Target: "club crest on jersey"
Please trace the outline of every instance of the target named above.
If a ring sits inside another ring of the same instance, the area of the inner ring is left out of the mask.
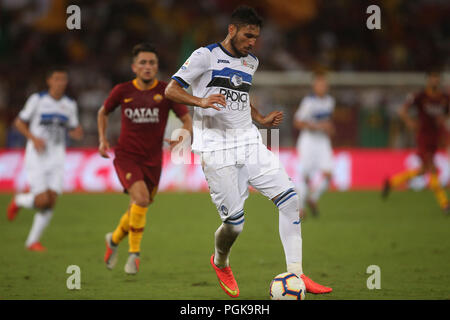
[[[130,119],[133,123],[158,123],[159,121],[159,109],[157,108],[126,108],[124,111],[126,117]]]
[[[243,81],[242,77],[241,76],[237,74],[233,74],[230,79],[230,82],[232,86],[236,88],[242,85]]]
[[[163,100],[163,96],[162,95],[158,93],[159,94],[155,94],[153,97],[153,100],[156,102],[161,102],[159,101]]]

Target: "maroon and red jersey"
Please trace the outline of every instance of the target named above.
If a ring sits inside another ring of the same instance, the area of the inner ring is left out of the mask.
[[[447,116],[450,106],[450,101],[448,96],[441,92],[431,95],[425,89],[424,91],[419,92],[412,97],[412,105],[416,107],[418,119],[418,126],[417,139],[419,143],[421,142],[433,144],[435,142],[437,144],[443,131],[442,123],[438,122],[438,118]]]
[[[107,115],[121,105],[121,130],[117,146],[115,148],[115,157],[131,159],[145,165],[158,166],[162,164],[162,148],[164,133],[167,122],[169,111],[172,109],[179,118],[185,115],[188,111],[187,107],[182,104],[178,104],[164,97],[164,93],[167,83],[162,81],[155,80],[151,87],[146,90],[140,89],[136,79],[116,85],[112,90],[104,103],[104,107]]]

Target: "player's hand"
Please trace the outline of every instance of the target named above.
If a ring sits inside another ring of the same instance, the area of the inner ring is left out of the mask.
[[[334,126],[330,121],[327,121],[319,123],[317,125],[318,130],[319,130],[325,133],[330,136],[331,136],[334,134],[335,130]]]
[[[416,132],[417,130],[417,123],[415,121],[411,120],[410,121],[406,121],[406,124],[407,128],[413,132]]]
[[[81,126],[79,126],[74,129],[69,131],[69,135],[72,139],[80,141],[83,137],[83,131]]]
[[[178,140],[163,139],[168,143],[169,143],[169,150],[172,151],[175,147],[176,145],[180,144],[183,140],[183,136],[179,136]]]
[[[261,119],[260,124],[269,127],[275,127],[279,125],[282,121],[284,116],[284,113],[281,111],[273,111]]]
[[[110,146],[108,141],[105,140],[100,142],[99,148],[98,150],[100,154],[103,158],[109,158],[108,151],[110,150]]]
[[[199,106],[199,107],[206,108],[212,108],[219,111],[222,109],[214,104],[216,104],[223,105],[221,106],[226,107],[226,102],[225,97],[221,94],[213,94],[205,98],[202,98],[200,103]]]
[[[35,137],[33,136],[31,139],[34,145],[34,146],[38,153],[44,152],[45,150],[46,145],[44,140],[40,139],[41,138]]]

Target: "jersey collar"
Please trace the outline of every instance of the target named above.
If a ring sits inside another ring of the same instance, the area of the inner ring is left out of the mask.
[[[136,77],[133,81],[132,79],[132,83],[135,87],[136,88],[141,91],[151,90],[152,89],[156,87],[158,83],[158,80],[156,79],[155,78],[152,84],[148,89],[144,89],[140,87],[138,83]]]
[[[234,58],[238,58],[235,56],[223,47],[219,41],[218,43],[217,43],[220,48],[221,48],[224,53]]]

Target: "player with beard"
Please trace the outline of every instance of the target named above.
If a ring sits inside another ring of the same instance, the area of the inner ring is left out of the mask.
[[[184,64],[173,77],[166,89],[166,96],[176,102],[194,106],[194,139],[192,147],[193,151],[201,155],[203,171],[209,186],[211,198],[216,207],[222,222],[215,234],[215,250],[210,259],[210,263],[216,274],[221,288],[231,297],[239,297],[239,289],[230,267],[229,258],[231,247],[244,228],[244,203],[249,194],[248,185],[252,186],[273,202],[279,210],[279,232],[285,254],[287,270],[296,274],[304,280],[307,292],[318,293],[327,293],[333,290],[314,282],[303,274],[302,263],[302,243],[299,213],[299,199],[294,186],[280,161],[262,142],[261,136],[253,121],[268,127],[278,126],[284,117],[281,111],[273,111],[263,117],[251,103],[249,96],[253,76],[259,64],[258,60],[251,52],[259,36],[262,20],[252,8],[242,5],[233,12],[225,40],[195,50]],[[182,89],[192,86],[192,95]],[[264,252],[262,246],[258,252]]]
[[[174,112],[183,124],[183,129],[192,131],[192,120],[185,105],[175,103],[165,98],[164,93],[167,84],[157,79],[156,75],[158,71],[158,57],[155,49],[151,44],[142,43],[135,46],[132,52],[133,58],[132,69],[136,76],[134,80],[116,85],[111,92],[98,113],[99,152],[102,157],[109,158],[108,151],[110,147],[106,134],[108,115],[120,105],[121,109],[121,132],[115,151],[114,167],[125,192],[130,195],[130,204],[114,231],[106,234],[106,252],[104,258],[107,268],[111,269],[116,265],[118,245],[127,234],[129,242],[129,254],[125,269],[126,274],[135,274],[139,271],[140,255],[140,247],[146,220],[147,209],[154,199],[160,178],[162,162],[162,150],[163,138],[170,109]],[[170,142],[171,148],[175,146],[181,139]]]

